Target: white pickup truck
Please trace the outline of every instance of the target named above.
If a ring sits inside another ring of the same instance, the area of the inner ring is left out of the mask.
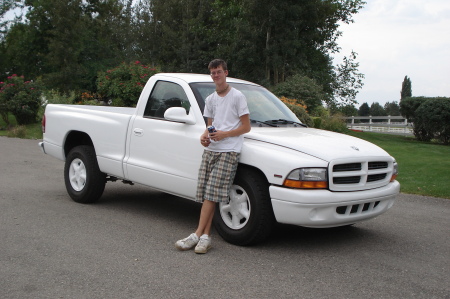
[[[399,183],[395,179],[398,173],[396,160],[378,146],[354,137],[323,130],[306,127],[279,99],[262,86],[238,79],[228,78],[227,82],[242,92],[247,97],[252,127],[251,132],[244,135],[244,142],[237,174],[230,195],[230,202],[217,205],[214,221],[217,232],[228,242],[239,245],[253,244],[267,238],[276,222],[316,228],[346,226],[378,216],[391,208],[400,189]],[[205,129],[205,120],[202,114],[205,98],[215,90],[215,86],[209,75],[160,73],[150,78],[141,94],[136,108],[127,108],[99,106],[61,105],[47,105],[43,122],[43,141],[40,145],[44,152],[65,162],[64,173],[66,189],[73,200],[82,203],[90,203],[100,199],[107,181],[121,180],[125,182],[141,184],[191,200],[195,197],[198,171],[203,149],[198,139]]]

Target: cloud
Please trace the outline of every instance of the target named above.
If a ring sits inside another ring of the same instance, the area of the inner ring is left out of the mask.
[[[361,63],[359,69],[366,77],[364,81],[365,85],[356,98],[360,104],[364,102],[378,102],[382,104],[388,101],[398,101],[400,97],[401,84],[405,75],[411,78],[413,94],[415,96],[450,96],[450,84],[446,84],[446,77],[450,67],[450,0],[431,0],[426,2],[417,0],[408,1],[370,0],[366,6],[354,17],[355,23],[347,25],[343,24],[340,29],[344,35],[337,41],[342,49],[341,53],[335,56],[338,63],[353,50],[358,53],[357,61]]]

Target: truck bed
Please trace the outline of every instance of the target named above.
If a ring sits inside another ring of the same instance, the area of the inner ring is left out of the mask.
[[[106,173],[120,177],[124,176],[123,168],[122,164],[126,149],[126,139],[129,123],[135,112],[136,108],[81,105],[57,105],[49,104],[46,108],[46,119],[47,123],[46,140],[46,152],[64,161],[66,156],[65,149],[61,147],[70,134],[75,134],[78,132],[83,132],[89,135],[97,153],[97,157],[100,169]]]

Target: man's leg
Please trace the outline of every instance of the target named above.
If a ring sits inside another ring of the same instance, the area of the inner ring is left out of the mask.
[[[210,235],[212,223],[213,218],[215,209],[215,202],[207,200],[204,200],[201,210],[198,228],[197,228],[196,232],[195,232],[198,237],[202,236],[203,234]]]

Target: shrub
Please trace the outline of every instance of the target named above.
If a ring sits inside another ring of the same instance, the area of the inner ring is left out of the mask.
[[[314,125],[312,118],[309,116],[306,110],[306,106],[303,104],[299,104],[303,102],[293,99],[289,99],[285,97],[281,97],[280,100],[284,103],[285,103],[288,108],[294,113],[301,122],[311,127],[312,126]]]
[[[37,117],[41,104],[41,86],[36,82],[24,80],[24,76],[18,76],[15,74],[7,78],[6,82],[0,82],[0,112],[3,120],[8,124],[7,119],[7,113],[9,112],[15,116],[18,125],[23,125],[37,122]]]
[[[298,74],[277,85],[272,89],[273,93],[280,97],[284,97],[298,99],[302,101],[298,103],[300,104],[305,103],[312,112],[316,107],[317,107],[322,105],[322,101],[325,101],[326,97],[325,93],[320,85],[316,83],[316,81],[307,77]]]
[[[43,94],[43,105],[50,104],[75,104],[77,97],[75,91],[71,91],[67,94],[65,93],[61,93],[57,91],[52,89],[53,90],[44,91]]]
[[[449,144],[450,138],[450,98],[429,98],[420,105],[415,111],[414,124],[414,133],[417,139],[423,141],[428,141],[435,139],[444,144]]]
[[[331,131],[341,133],[345,133],[349,131],[345,122],[342,115],[340,114],[334,114],[336,115],[329,116],[325,116],[320,118],[316,118],[314,121],[315,125],[315,128],[317,128]]]
[[[322,118],[320,117],[313,117],[314,127],[315,128],[320,128],[322,124]]]
[[[119,103],[130,108],[136,106],[138,100],[141,92],[147,81],[151,76],[159,72],[158,68],[146,66],[137,61],[128,64],[123,63],[115,68],[107,71],[98,73],[97,86],[97,90],[101,98],[103,98],[106,102]]]
[[[317,117],[320,117],[329,116],[330,114],[329,110],[327,109],[323,106],[316,106],[311,112],[311,110],[309,111],[310,115]]]
[[[402,116],[406,118],[409,122],[414,122],[414,120],[415,112],[420,105],[428,99],[424,97],[406,97],[408,98],[403,98],[400,102],[400,111]]]

